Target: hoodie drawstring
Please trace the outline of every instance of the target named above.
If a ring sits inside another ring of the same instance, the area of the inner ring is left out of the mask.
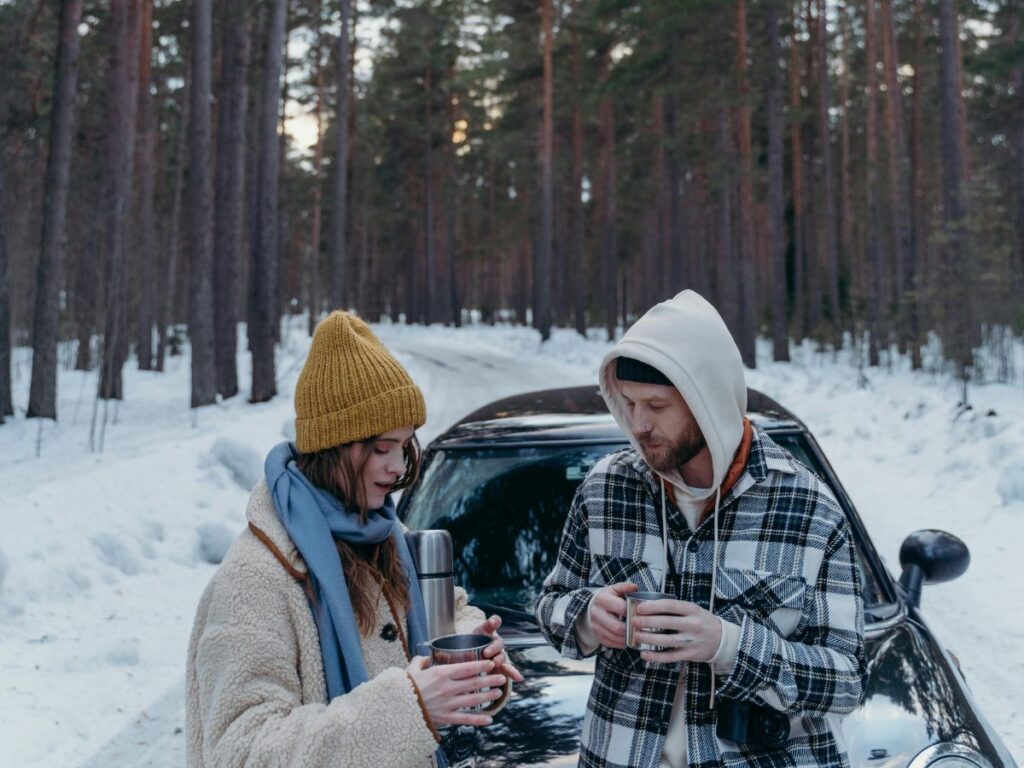
[[[661,490],[662,533],[663,543],[663,547],[664,567],[662,573],[660,584],[659,591],[665,593],[667,571],[669,570],[668,549],[667,522],[666,503],[666,494],[664,480],[659,483]]]
[[[714,616],[715,599],[718,564],[719,538],[718,521],[719,508],[721,496],[721,485],[716,491],[716,496],[715,507],[713,515],[713,567],[711,577],[711,590],[709,604],[709,610]],[[711,676],[711,688],[709,710],[715,709],[716,693],[716,679],[714,666],[709,664]]]
[[[713,516],[713,565],[711,577],[711,588],[709,604],[709,611],[714,614],[719,552],[719,537],[718,518],[721,496],[721,485],[716,490],[715,505]],[[664,593],[668,568],[668,537],[665,482],[663,478],[658,480],[661,490],[661,500],[663,552],[665,567],[662,573],[659,592]],[[709,662],[711,677],[711,686],[709,710],[714,710],[716,701],[716,677],[714,667]]]

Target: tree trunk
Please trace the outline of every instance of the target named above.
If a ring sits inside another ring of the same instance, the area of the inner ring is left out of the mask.
[[[250,347],[252,351],[252,402],[266,402],[276,395],[273,324],[277,316],[277,308],[272,305],[272,288],[273,272],[276,268],[279,173],[279,155],[277,143],[278,109],[287,5],[287,0],[273,0],[269,8],[259,123],[259,159],[257,177],[257,204],[255,215],[250,288],[253,292]]]
[[[964,161],[960,114],[963,107],[959,81],[959,63],[957,59],[959,27],[955,0],[940,0],[940,126],[942,153],[943,224],[945,229],[945,304],[947,323],[944,344],[948,358],[957,364],[961,379],[966,382],[972,361],[971,320],[973,313],[973,278],[968,264],[967,211],[963,188]]]
[[[13,406],[11,386],[11,352],[9,274],[9,260],[7,244],[8,235],[4,161],[4,154],[2,144],[0,144],[0,424],[6,416],[13,414]]]
[[[313,203],[309,263],[307,267],[307,278],[309,282],[308,319],[308,335],[313,336],[320,311],[320,247],[322,215],[323,117],[324,85],[323,58],[323,33],[322,26],[323,0],[317,0],[315,7],[315,73],[316,83],[315,106],[316,140],[314,152],[313,179]]]
[[[165,281],[161,297],[158,321],[158,339],[156,363],[156,370],[162,372],[164,368],[168,342],[168,330],[174,320],[175,300],[180,259],[180,248],[181,212],[183,205],[188,128],[190,118],[191,60],[189,56],[186,61],[185,83],[181,98],[177,145],[175,151],[175,166],[171,217],[168,227]]]
[[[601,182],[600,187],[601,253],[600,270],[602,312],[608,340],[614,339],[617,325],[616,254],[617,249],[616,160],[615,153],[614,108],[611,98],[606,96],[601,101],[599,106],[601,141]],[[604,68],[607,77],[607,61]]]
[[[883,58],[887,92],[885,111],[887,139],[889,143],[887,155],[887,171],[896,274],[896,304],[899,309],[901,339],[907,347],[918,345],[916,323],[916,293],[914,289],[915,264],[909,181],[909,159],[907,153],[902,103],[902,92],[898,77],[899,58],[892,0],[882,0]]]
[[[33,329],[33,363],[27,417],[56,418],[58,325],[60,313],[58,303],[61,281],[67,204],[78,67],[79,37],[78,30],[82,9],[81,0],[62,0],[47,168],[40,256],[37,273],[36,302]]]
[[[553,216],[553,21],[552,0],[541,0],[542,9],[543,61],[543,92],[542,123],[540,140],[541,190],[541,215],[540,238],[534,269],[534,306],[533,325],[540,332],[542,340],[546,341],[551,336],[551,299]]]
[[[925,58],[925,27],[923,17],[923,0],[914,0],[913,13],[915,36],[913,91],[910,147],[910,173],[912,220],[911,224],[913,251],[911,255],[914,269],[914,276],[909,286],[912,292],[910,314],[911,338],[919,342],[921,333],[921,291],[927,284],[925,265],[926,241],[926,221],[923,161],[924,121],[923,105],[924,99],[921,69]],[[911,363],[914,370],[922,369],[923,363],[920,343],[914,343],[911,347]]]
[[[487,169],[487,239],[488,247],[484,263],[483,310],[483,320],[489,324],[494,324],[500,303],[499,279],[502,255],[498,248],[497,240],[496,203],[496,162],[493,156],[488,159]],[[574,291],[577,290],[574,283]]]
[[[212,0],[194,0],[192,23],[192,61],[191,120],[189,124],[189,241],[191,290],[190,295],[189,333],[191,344],[191,408],[214,403],[217,389],[213,319],[213,274],[211,224],[211,116]]]
[[[137,351],[139,370],[153,370],[153,330],[155,318],[156,271],[158,247],[155,231],[154,202],[158,116],[154,109],[151,91],[151,68],[153,52],[153,0],[142,0],[141,36],[139,50],[138,125],[140,136],[137,161],[139,190],[137,202],[138,212],[135,253],[138,264],[139,297]]]
[[[792,32],[790,44],[790,67],[789,78],[792,178],[793,238],[794,247],[793,264],[793,313],[795,317],[795,334],[798,342],[802,342],[807,334],[807,325],[804,278],[804,199],[803,186],[804,182],[803,153],[801,138],[801,70],[797,32],[797,14],[794,10],[791,16]]]
[[[87,228],[82,247],[78,254],[73,289],[72,310],[77,346],[75,370],[82,371],[89,371],[93,365],[92,354],[92,338],[98,324],[97,320],[100,314],[99,290],[101,286],[101,280],[98,253],[101,241],[105,232],[105,225],[102,221],[102,212],[105,200],[104,195],[98,194],[91,206],[94,214]]]
[[[585,303],[586,299],[585,282],[581,277],[586,273],[585,262],[585,223],[582,196],[584,139],[579,50],[579,11],[576,0],[572,0],[571,47],[571,64],[573,88],[572,165],[571,242],[571,269],[574,279],[570,279],[574,328],[581,336],[586,337]]]
[[[260,224],[258,213],[260,202],[259,172],[261,147],[260,141],[261,127],[264,60],[271,16],[269,3],[258,3],[253,21],[253,43],[251,47],[251,69],[258,74],[259,83],[249,89],[248,111],[251,116],[247,130],[248,148],[246,154],[246,176],[249,181],[246,191],[246,218],[244,226],[248,233],[247,245],[249,257],[242,259],[244,314],[247,330],[247,348],[251,353],[253,340],[253,319],[256,313],[255,305],[256,299],[252,254],[259,237],[258,228]]]
[[[1016,125],[1011,138],[1014,150],[1014,172],[1016,199],[1016,214],[1014,243],[1015,255],[1014,261],[1015,273],[1013,280],[1014,289],[1011,295],[1012,300],[1020,304],[1024,298],[1021,291],[1024,286],[1024,63],[1019,57],[1011,72],[1011,80],[1016,96],[1015,112],[1016,116]],[[1019,45],[1022,22],[1022,14],[1019,6],[1014,6],[1010,23],[1010,42]]]
[[[454,177],[447,183],[446,202],[447,206],[446,219],[445,248],[446,297],[448,321],[454,327],[461,327],[461,308],[457,277],[457,253],[456,244],[458,239],[457,232],[458,222],[457,213],[460,209],[458,203],[458,190]]]
[[[740,298],[737,282],[737,272],[733,236],[734,229],[732,191],[735,166],[735,155],[730,134],[730,123],[728,111],[723,107],[719,109],[717,142],[720,161],[724,170],[720,175],[718,181],[718,214],[719,218],[718,243],[717,295],[714,303],[718,306],[729,330],[738,344],[740,319],[737,304]]]
[[[860,259],[856,256],[853,240],[853,223],[851,185],[851,132],[850,128],[851,38],[851,27],[849,15],[849,2],[844,2],[840,9],[842,45],[841,57],[842,61],[842,70],[840,84],[840,101],[842,105],[840,128],[840,163],[841,167],[840,216],[840,251],[842,258],[841,272],[844,268],[848,275],[848,299],[862,294],[859,284],[860,270],[855,266]]]
[[[237,351],[238,304],[245,194],[245,159],[248,92],[247,73],[249,55],[248,0],[232,0],[224,15],[224,32],[221,66],[221,85],[218,103],[214,235],[214,273],[213,277],[215,357],[217,391],[226,399],[238,394]]]
[[[707,286],[696,280],[693,266],[684,262],[682,243],[682,204],[680,191],[682,174],[678,143],[679,137],[679,93],[673,89],[666,94],[665,123],[665,131],[669,145],[666,155],[668,198],[666,203],[668,211],[668,247],[670,290],[672,292],[692,286],[701,291],[706,290]],[[674,67],[675,55],[670,53],[670,67]]]
[[[765,18],[768,46],[766,101],[768,128],[768,211],[767,222],[769,257],[771,265],[771,276],[773,355],[775,361],[789,361],[785,234],[784,205],[783,137],[784,125],[782,70],[779,21],[779,0],[768,0],[765,9]]]
[[[434,207],[433,130],[432,126],[433,82],[431,64],[425,69],[424,84],[426,103],[424,133],[425,172],[424,181],[425,221],[425,289],[423,296],[425,304],[425,324],[429,325],[434,322],[437,309],[436,287],[437,283],[437,268],[436,261]]]
[[[747,74],[747,21],[745,0],[737,0],[735,11],[736,15],[736,65],[740,104],[736,112],[739,161],[739,189],[741,249],[738,277],[740,285],[738,343],[744,364],[751,369],[756,367],[757,308],[754,285],[757,263],[755,249],[753,184],[753,169],[751,155],[751,116],[749,86]]]
[[[275,263],[271,270],[270,303],[272,314],[270,328],[275,345],[281,342],[281,317],[287,313],[287,291],[289,227],[290,223],[288,212],[279,184],[279,194],[277,206],[277,219]],[[290,64],[288,53],[291,32],[288,16],[290,7],[286,6],[284,35],[282,56],[281,91],[278,101],[279,109],[279,125],[277,134],[279,178],[286,173],[287,161],[288,134],[286,130],[287,110],[289,99],[289,85],[288,76]]]
[[[867,0],[865,7],[866,97],[866,152],[865,157],[866,185],[865,189],[867,214],[866,221],[867,232],[865,258],[865,267],[870,278],[867,294],[867,305],[869,344],[869,364],[876,367],[879,363],[881,327],[880,317],[883,288],[882,262],[878,231],[879,223],[878,186],[877,168],[878,164],[877,71],[876,23],[875,0]]]
[[[337,71],[337,104],[336,129],[335,186],[333,206],[333,224],[330,251],[331,273],[331,293],[330,297],[332,309],[344,309],[345,265],[347,255],[346,226],[349,158],[349,130],[350,88],[349,79],[350,57],[349,21],[351,14],[351,0],[340,0],[341,16],[341,28],[339,32]]]
[[[651,307],[661,299],[668,291],[667,273],[664,267],[669,264],[669,247],[667,234],[669,229],[669,198],[666,149],[667,141],[666,136],[665,105],[667,99],[665,93],[655,93],[652,98],[652,139],[651,176],[653,191],[652,205],[645,223],[646,235],[644,244],[647,254],[644,271],[641,295],[643,307]]]
[[[834,342],[838,343],[841,326],[839,302],[839,275],[837,250],[834,181],[829,111],[831,105],[830,80],[828,61],[828,37],[825,0],[817,0],[817,15],[818,127],[823,186],[821,204],[824,215],[825,290]]]
[[[443,157],[443,168],[441,173],[444,211],[443,269],[439,270],[440,292],[441,303],[437,315],[439,321],[457,327],[461,324],[459,308],[456,304],[456,242],[458,185],[456,173],[456,144],[451,139],[444,143]],[[445,96],[445,131],[449,137],[453,135],[458,116],[456,112],[456,74],[453,66],[446,73],[447,87],[441,89]]]
[[[803,160],[804,176],[804,241],[807,326],[812,338],[822,340],[822,310],[824,303],[822,293],[822,283],[821,244],[819,240],[819,217],[817,211],[819,201],[816,189],[815,126],[809,115],[802,123],[802,140],[805,156]],[[813,8],[816,0],[807,0],[805,7],[805,23],[808,34],[805,57],[806,87],[812,106],[814,102],[813,94],[817,93],[814,83],[816,74],[816,44],[814,30]],[[813,108],[809,104],[808,113]]]
[[[531,241],[530,237],[519,238],[519,260],[511,265],[515,271],[514,302],[516,321],[517,325],[527,325],[529,269],[532,256],[531,249]],[[521,232],[530,232],[530,221],[531,199],[530,190],[526,188],[520,198],[523,202],[520,207],[521,215]]]
[[[112,0],[110,22],[113,39],[113,52],[108,77],[110,128],[108,136],[108,218],[105,237],[104,302],[105,314],[99,394],[102,399],[123,399],[122,371],[126,355],[127,336],[126,319],[126,237],[131,196],[134,136],[136,89],[133,85],[134,66],[138,59],[136,30],[138,18],[135,12],[137,0]]]

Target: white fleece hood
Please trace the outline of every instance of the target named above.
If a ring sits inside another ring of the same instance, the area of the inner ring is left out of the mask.
[[[742,439],[747,397],[743,366],[740,353],[722,318],[713,306],[693,290],[686,290],[650,309],[625,334],[601,362],[600,389],[610,411],[635,447],[640,450],[631,430],[629,417],[615,373],[615,360],[620,357],[632,358],[652,366],[665,375],[679,391],[692,413],[707,442],[713,465],[713,486],[701,497],[713,495],[723,482]],[[663,476],[674,485],[684,486],[680,472],[674,471]]]

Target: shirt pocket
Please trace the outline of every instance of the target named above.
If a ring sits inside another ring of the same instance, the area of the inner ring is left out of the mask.
[[[660,591],[662,576],[665,571],[664,564],[655,564],[628,557],[593,555],[590,583],[595,586],[605,586],[618,583],[629,582],[636,583],[640,591]]]
[[[716,613],[736,624],[741,624],[744,612],[761,623],[770,626],[783,637],[791,635],[798,625],[802,615],[804,599],[807,587],[803,576],[756,570],[726,568],[719,568],[716,580]]]

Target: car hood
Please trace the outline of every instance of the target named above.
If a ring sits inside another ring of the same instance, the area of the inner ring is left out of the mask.
[[[922,750],[935,743],[952,741],[971,746],[987,757],[994,766],[1015,765],[1004,746],[991,736],[993,732],[980,716],[963,678],[949,655],[945,653],[919,618],[911,617],[884,631],[870,634],[865,643],[867,674],[864,700],[861,707],[843,720],[842,729],[852,765],[877,768],[905,767]]]
[[[961,677],[925,627],[915,619],[907,619],[881,631],[871,632],[866,640],[867,674],[863,706],[842,720],[842,733],[853,768],[905,768],[918,753],[932,744],[948,740],[970,745],[989,758],[994,766],[1015,765],[1003,746],[990,738],[991,731],[977,713]],[[511,658],[527,679],[517,687],[507,707],[495,719],[494,725],[476,733],[478,766],[576,766],[579,733],[593,674],[593,660],[566,660],[542,641],[525,613],[509,612],[502,630],[508,644]]]

